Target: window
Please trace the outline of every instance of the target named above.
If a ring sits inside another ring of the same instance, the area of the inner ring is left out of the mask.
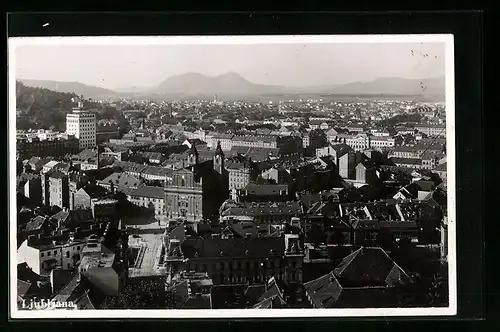
[[[66,258],[69,258],[70,256],[70,252],[68,251],[66,251]]]
[[[44,253],[42,251],[41,256],[42,257],[44,257]]]
[[[47,256],[51,256],[51,252],[49,252],[51,251],[47,252]]]

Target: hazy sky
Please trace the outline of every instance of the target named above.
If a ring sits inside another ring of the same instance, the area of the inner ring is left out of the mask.
[[[435,77],[444,75],[444,60],[445,48],[444,43],[385,43],[347,44],[331,43],[325,44],[194,45],[134,45],[130,46],[114,45],[34,45],[18,46],[15,53],[17,78],[54,80],[59,81],[74,81],[113,89],[134,86],[154,86],[169,77],[187,72],[196,72],[207,75],[217,75],[232,71],[238,73],[253,83],[292,86],[302,86],[346,83],[358,81],[369,81],[382,77],[421,78]]]

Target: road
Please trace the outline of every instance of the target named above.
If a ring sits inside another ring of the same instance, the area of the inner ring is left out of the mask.
[[[158,250],[160,249],[162,242],[162,234],[151,234],[148,233],[144,234],[140,234],[140,241],[134,241],[134,245],[141,245],[145,246],[145,251],[142,260],[141,264],[136,268],[131,268],[129,271],[129,277],[150,276],[159,274],[157,273],[159,272],[154,269],[157,257]]]

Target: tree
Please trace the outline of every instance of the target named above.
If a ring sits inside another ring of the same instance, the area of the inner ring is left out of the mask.
[[[107,297],[101,305],[101,309],[175,309],[181,302],[178,297],[171,291],[166,291],[163,279],[156,280],[150,279],[144,279],[126,285],[122,291],[118,296],[111,297]]]

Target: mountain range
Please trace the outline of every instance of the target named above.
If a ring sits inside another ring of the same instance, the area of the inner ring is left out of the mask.
[[[89,98],[123,96],[145,96],[153,94],[159,96],[185,98],[196,97],[212,99],[216,93],[221,99],[228,98],[237,98],[254,97],[270,95],[309,94],[338,95],[364,95],[419,96],[425,95],[434,96],[444,96],[445,90],[445,77],[422,79],[381,78],[368,82],[356,82],[345,84],[292,87],[258,84],[252,83],[237,73],[231,72],[215,76],[209,76],[192,72],[170,77],[153,87],[130,87],[113,90],[95,86],[87,85],[77,82],[61,82],[45,80],[36,80],[22,79],[18,80],[28,86],[41,87],[60,92],[72,92]]]

